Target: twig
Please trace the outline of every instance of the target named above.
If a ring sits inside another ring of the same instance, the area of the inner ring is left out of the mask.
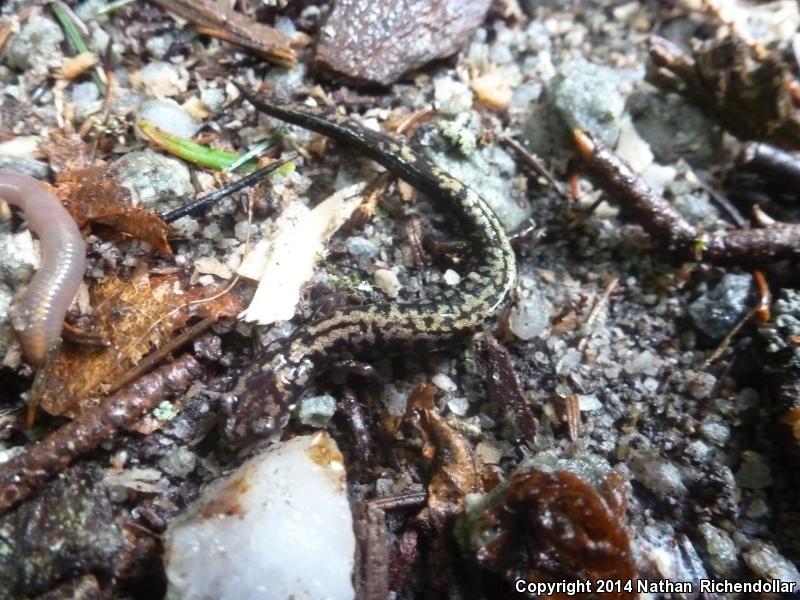
[[[427,497],[427,492],[411,492],[413,493],[401,494],[377,498],[367,502],[372,506],[387,511],[393,510],[401,508],[414,507],[424,504]]]
[[[226,197],[241,190],[252,186],[287,163],[297,158],[297,153],[292,153],[267,166],[263,167],[244,177],[222,188],[166,213],[161,218],[166,222],[171,223],[182,217],[202,212],[217,202]]]
[[[561,187],[559,183],[547,169],[541,163],[538,158],[533,155],[523,146],[518,142],[512,138],[504,135],[499,139],[502,143],[513,150],[522,161],[538,175],[544,178],[560,196],[565,197],[568,196]]]
[[[731,201],[726,197],[718,192],[702,180],[698,180],[701,187],[710,197],[730,218],[733,223],[739,228],[748,228],[749,224],[747,220]]]
[[[759,293],[759,297],[758,302],[755,308],[754,316],[757,321],[762,324],[769,322],[772,302],[772,295],[764,274],[761,270],[754,270],[753,274]]]
[[[107,393],[112,394],[153,368],[168,356],[189,341],[197,337],[215,323],[217,320],[209,317],[204,319],[193,325],[151,353],[123,375],[115,382],[111,386]]]
[[[758,306],[757,306],[750,309],[731,329],[725,336],[714,351],[710,354],[701,367],[701,371],[704,371],[720,358],[724,352],[729,346],[732,340],[741,329],[754,315],[758,311]]]
[[[800,256],[800,225],[777,223],[769,227],[728,231],[724,233],[709,233],[690,224],[673,205],[650,188],[626,162],[615,154],[601,141],[592,137],[589,133],[575,130],[573,134],[579,152],[584,161],[589,177],[606,192],[606,196],[624,207],[637,223],[658,242],[663,243],[681,259],[700,260],[716,264],[755,264]]]
[[[159,403],[167,391],[180,392],[186,389],[191,381],[200,375],[201,366],[191,354],[185,354],[172,363],[164,366],[142,378],[103,403],[86,411],[39,442],[0,465],[0,515],[43,484],[55,473],[61,470],[78,457],[117,435],[119,430],[132,424]]]
[[[577,347],[579,351],[583,352],[590,337],[590,328],[599,315],[601,310],[607,303],[611,295],[616,288],[619,282],[619,277],[613,277],[606,287],[602,295],[596,302],[582,327],[584,334]]]
[[[278,65],[289,68],[293,66],[296,59],[296,55],[290,44],[291,40],[279,30],[252,20],[245,15],[232,10],[223,2],[211,0],[150,0],[155,4],[205,29],[208,34],[219,32],[225,40],[256,52]]]
[[[421,109],[410,114],[395,128],[395,133],[399,135],[404,135],[415,129],[429,118],[436,111],[432,105],[427,105]]]

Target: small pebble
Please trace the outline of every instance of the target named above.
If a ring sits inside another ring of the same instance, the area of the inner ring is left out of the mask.
[[[710,373],[704,372],[700,372],[690,381],[689,390],[691,397],[697,400],[708,398],[713,390],[718,378]]]
[[[708,417],[700,426],[700,431],[707,440],[719,446],[724,446],[730,438],[731,433],[729,425],[721,420],[713,417]]]
[[[0,155],[0,169],[9,170],[29,175],[37,179],[47,180],[50,175],[50,169],[48,164],[40,160],[28,156],[8,155]]]
[[[458,416],[465,416],[469,409],[469,402],[468,398],[464,397],[452,397],[448,399],[447,406],[451,412]]]
[[[208,108],[211,113],[215,113],[223,107],[226,99],[225,91],[220,88],[206,88],[201,91],[200,96],[201,102]]]
[[[599,455],[584,451],[580,451],[568,458],[561,457],[557,451],[551,450],[546,450],[536,454],[530,458],[523,460],[517,468],[517,471],[522,472],[533,468],[549,472],[553,472],[563,470],[572,472],[593,485],[604,485],[611,468],[607,460]]]
[[[727,334],[743,315],[747,308],[747,302],[752,285],[752,276],[748,274],[725,274],[717,285],[713,286],[689,305],[688,312],[696,327],[714,341],[719,341]]]
[[[445,392],[455,392],[458,388],[457,384],[449,377],[442,373],[436,373],[432,378],[432,382],[440,389]]]
[[[778,551],[773,545],[757,541],[753,548],[744,553],[744,559],[747,564],[754,573],[763,579],[770,581],[776,579],[782,582],[794,582],[796,591],[800,586],[800,574],[794,564],[782,555]]]
[[[459,284],[461,280],[460,274],[451,269],[447,269],[443,275],[443,279],[447,285],[451,286],[455,286]]]
[[[159,465],[166,474],[179,478],[188,476],[195,469],[197,461],[197,455],[186,447],[180,446],[171,451],[159,460]]]
[[[708,565],[714,573],[719,576],[725,576],[733,572],[736,568],[738,563],[737,556],[738,552],[736,546],[728,534],[724,531],[706,522],[699,524],[698,530],[707,555]]]
[[[669,460],[664,459],[650,451],[636,452],[629,458],[628,465],[638,481],[653,492],[660,495],[682,497],[688,492],[683,481],[683,475],[679,467]]]
[[[475,453],[483,464],[499,464],[502,457],[502,450],[494,444],[484,440],[476,444]]]
[[[522,300],[513,305],[509,312],[508,325],[511,332],[521,340],[528,341],[542,335],[549,324],[551,307],[549,301],[540,293],[535,293],[529,297]]]
[[[82,120],[93,114],[99,112],[102,108],[103,100],[96,84],[92,81],[88,81],[74,84],[71,88],[72,100],[76,118]]]
[[[356,236],[350,236],[345,242],[345,246],[349,254],[355,259],[358,264],[360,269],[366,270],[378,252],[378,247],[372,242],[364,237]]]
[[[30,70],[36,73],[45,74],[51,68],[59,66],[63,57],[61,45],[64,40],[64,35],[61,28],[55,21],[34,13],[24,24],[17,34],[11,36],[8,47],[4,56],[7,65],[23,70]]]
[[[180,93],[184,84],[181,83],[181,77],[177,67],[167,62],[156,61],[146,65],[140,72],[141,82],[146,93],[151,96],[158,98],[162,98],[176,95]]]
[[[374,274],[374,279],[375,285],[385,293],[390,298],[396,298],[402,288],[402,285],[394,272],[388,269],[377,269]]]
[[[332,395],[325,394],[325,395],[306,397],[301,400],[298,406],[297,411],[299,421],[304,425],[316,427],[324,427],[328,425],[336,410],[336,400]]]
[[[598,410],[602,408],[602,404],[598,398],[595,394],[579,394],[577,396],[579,408],[580,411],[591,411]]]
[[[661,363],[661,360],[648,350],[638,353],[632,358],[623,364],[623,368],[625,372],[631,375],[643,374],[652,376],[657,374]]]
[[[761,455],[755,452],[749,451],[742,452],[742,462],[739,469],[735,475],[736,483],[741,487],[751,489],[761,489],[770,486],[773,482],[769,466]]]
[[[148,121],[160,129],[170,134],[190,140],[199,130],[202,124],[196,121],[179,106],[174,100],[166,99],[156,99],[143,102],[138,112],[137,121]]]
[[[176,159],[170,158],[147,148],[146,150],[130,152],[116,160],[111,167],[122,185],[130,189],[135,203],[150,206],[165,200],[185,199],[195,194],[189,172],[185,163]]]

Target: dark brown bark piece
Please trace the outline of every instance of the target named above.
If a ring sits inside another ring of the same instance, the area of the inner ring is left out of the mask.
[[[354,85],[367,86],[388,86],[404,75],[434,60],[450,56],[458,51],[468,40],[470,35],[483,21],[491,4],[490,0],[377,0],[338,0],[321,30],[314,61],[315,67],[338,79],[343,79]]]

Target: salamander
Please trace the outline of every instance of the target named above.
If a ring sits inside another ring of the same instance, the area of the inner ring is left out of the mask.
[[[352,148],[381,164],[389,171],[429,197],[436,207],[458,223],[472,250],[471,263],[458,286],[415,303],[389,303],[345,307],[300,328],[293,334],[268,345],[242,374],[234,388],[230,415],[225,426],[225,434],[234,443],[269,435],[284,425],[288,412],[317,375],[339,363],[366,360],[379,354],[444,347],[456,338],[473,333],[506,306],[516,285],[516,259],[505,230],[493,211],[477,193],[441,169],[409,146],[385,134],[368,129],[346,117],[322,107],[279,103],[255,97],[240,87],[242,94],[258,110],[268,115],[324,135]]]

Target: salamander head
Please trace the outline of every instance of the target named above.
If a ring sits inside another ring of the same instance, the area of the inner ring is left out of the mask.
[[[277,368],[272,364],[266,365],[254,371],[250,369],[243,374],[234,391],[226,401],[226,411],[228,415],[224,429],[225,436],[232,445],[239,446],[255,440],[271,436],[285,427],[296,402],[305,389],[309,381],[308,372],[311,364],[306,362],[295,365],[283,365]]]

